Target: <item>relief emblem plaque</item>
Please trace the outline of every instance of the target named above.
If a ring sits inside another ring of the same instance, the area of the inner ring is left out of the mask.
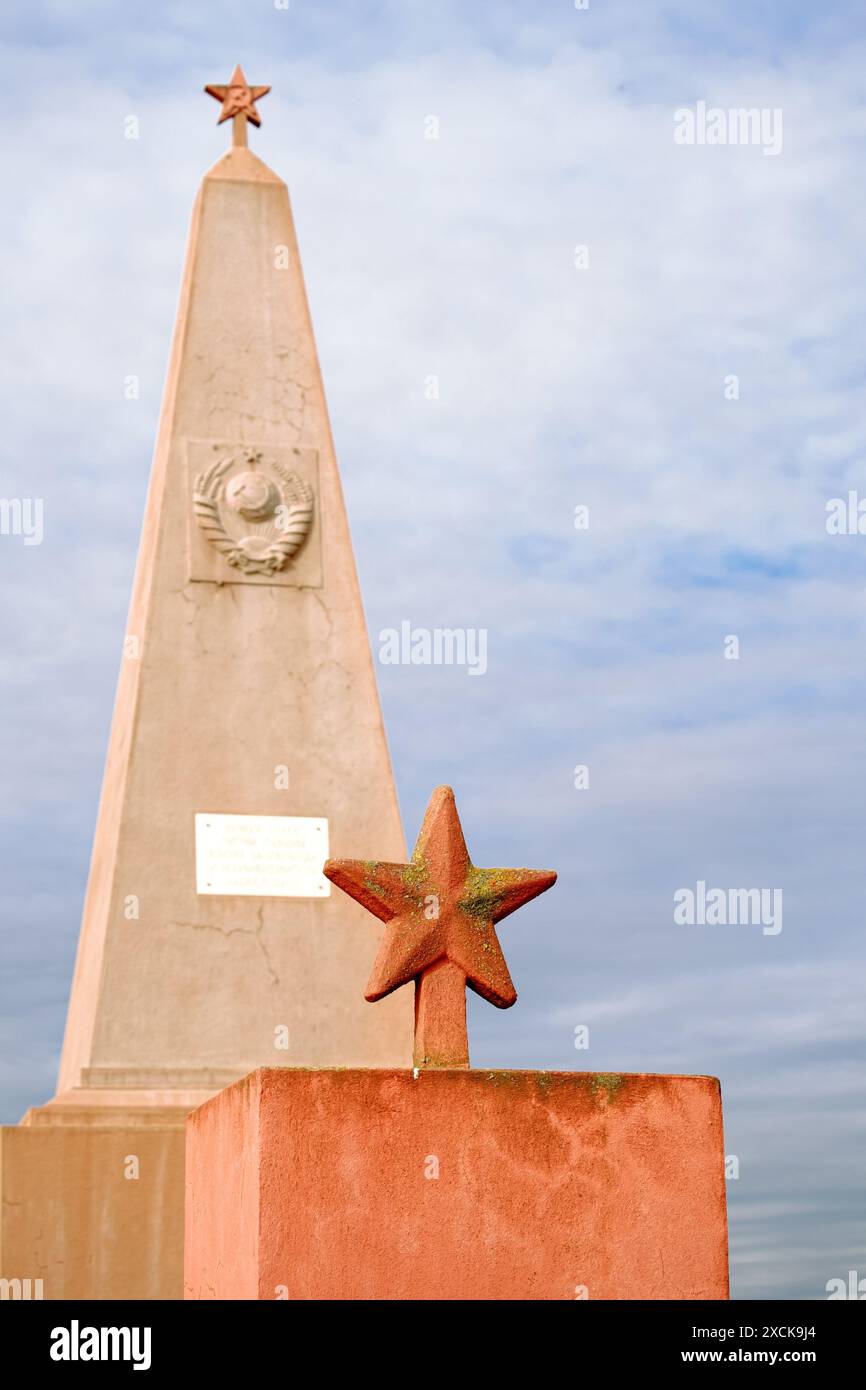
[[[197,534],[190,534],[191,579],[315,586],[321,583],[316,506],[317,476],[317,451],[275,446],[226,446],[214,441],[189,441],[189,467],[191,482],[191,512]]]

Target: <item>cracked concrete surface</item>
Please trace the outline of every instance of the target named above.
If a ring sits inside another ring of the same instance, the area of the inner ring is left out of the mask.
[[[176,922],[168,924],[173,927],[197,931],[215,931],[226,937],[237,935],[254,936],[259,944],[272,984],[279,985],[280,980],[275,970],[265,942],[262,935],[264,928],[263,914],[265,909],[261,903],[257,909],[259,921],[255,928],[247,927],[223,927],[212,923],[194,922]]]

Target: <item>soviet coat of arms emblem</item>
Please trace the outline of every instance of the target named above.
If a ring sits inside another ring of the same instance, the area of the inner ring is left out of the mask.
[[[196,520],[209,541],[230,565],[245,574],[271,575],[283,569],[302,546],[309,532],[313,514],[313,491],[309,484],[277,461],[263,463],[261,451],[250,451],[239,459],[236,455],[220,458],[195,478],[193,501]]]

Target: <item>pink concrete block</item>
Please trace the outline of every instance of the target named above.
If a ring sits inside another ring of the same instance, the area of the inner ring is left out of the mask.
[[[185,1296],[191,1299],[723,1299],[729,1296],[721,1097],[718,1081],[710,1077],[472,1070],[338,1070],[263,1069],[218,1094],[192,1114],[187,1121]]]

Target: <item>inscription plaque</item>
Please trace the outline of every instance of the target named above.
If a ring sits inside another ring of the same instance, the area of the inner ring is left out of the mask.
[[[330,896],[330,884],[321,871],[329,854],[327,818],[195,813],[196,889],[198,895],[320,898]]]

